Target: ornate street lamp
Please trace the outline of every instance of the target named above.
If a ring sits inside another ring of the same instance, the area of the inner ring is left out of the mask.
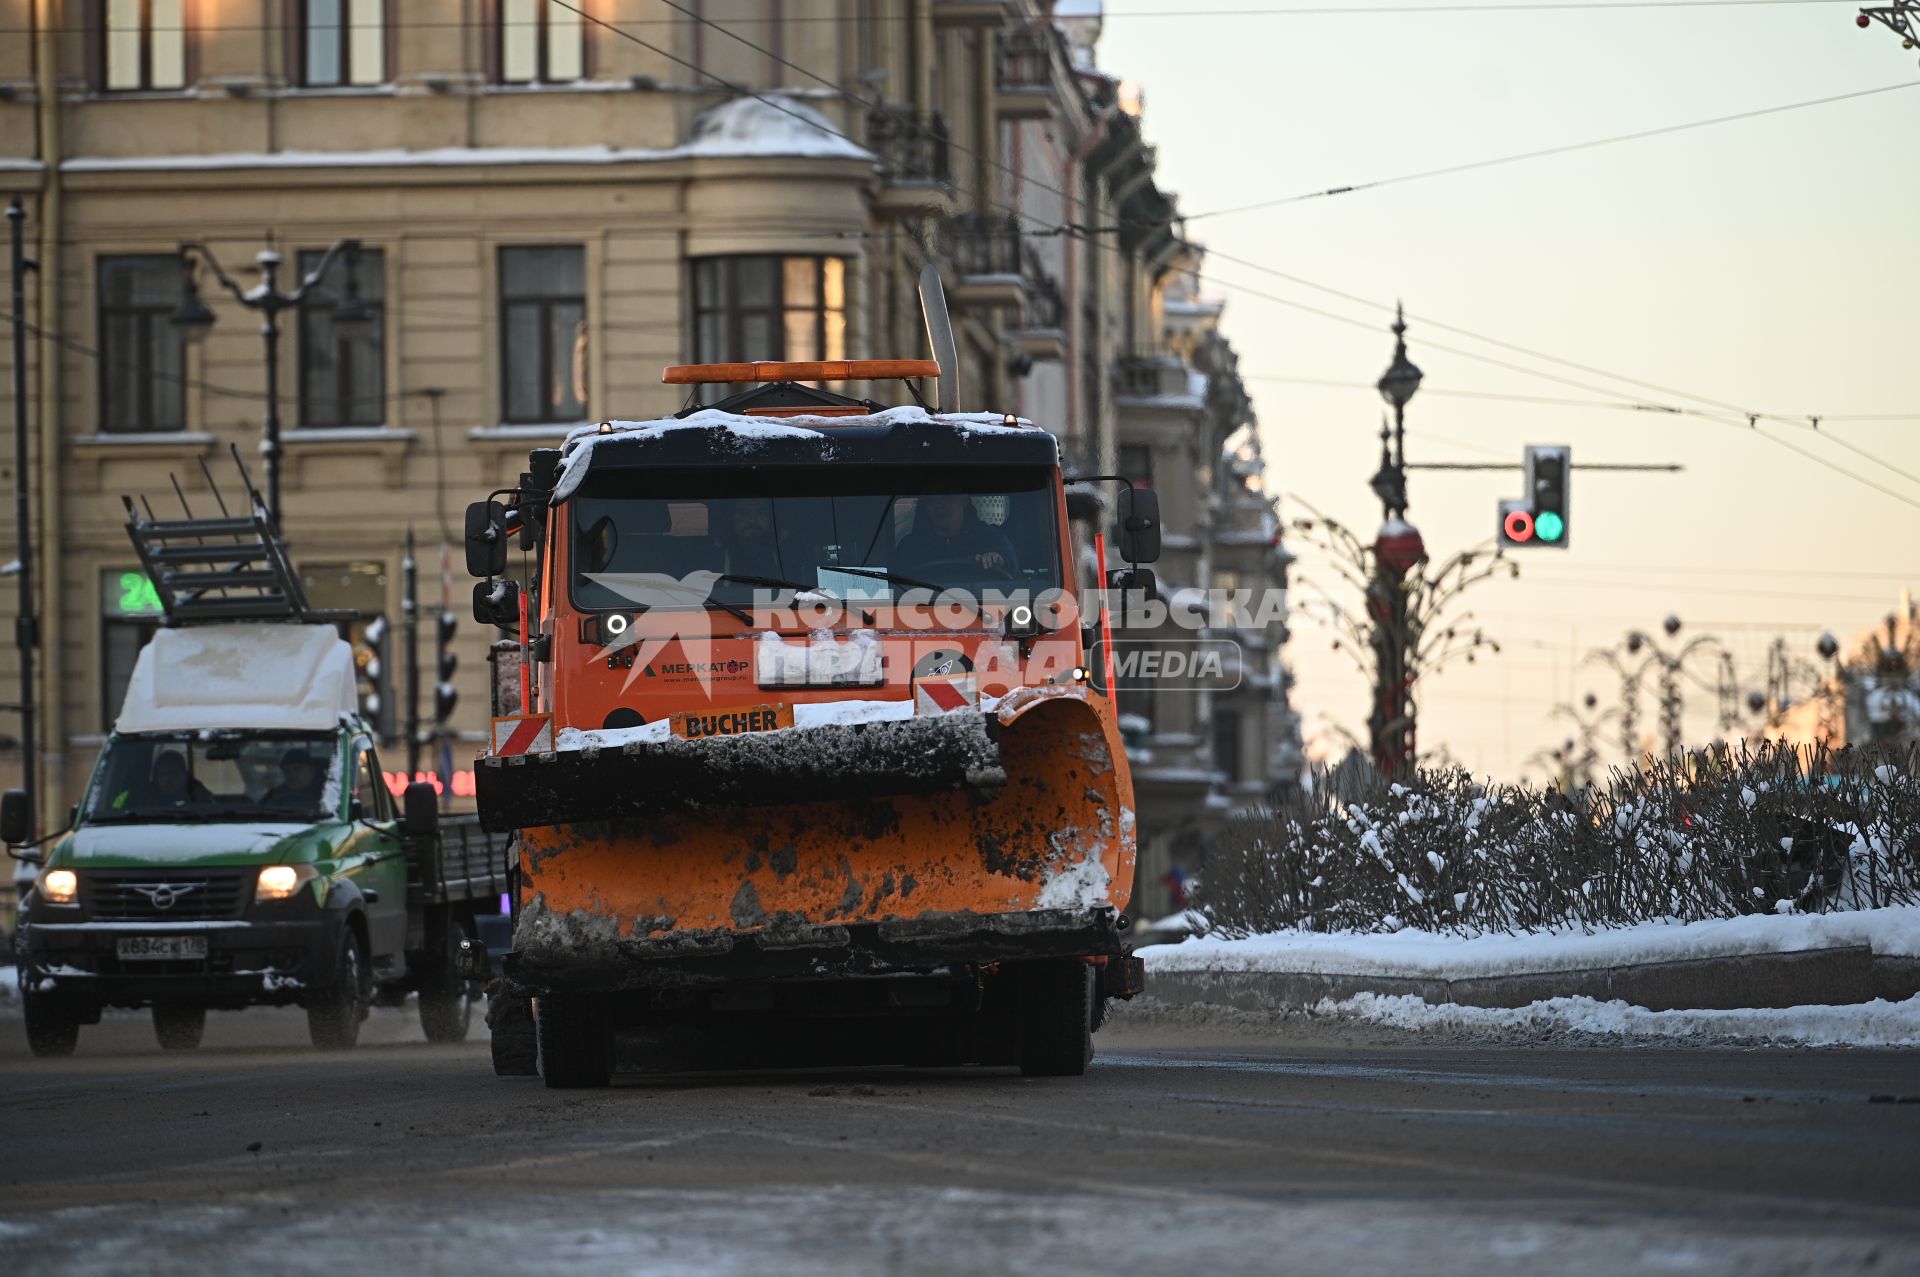
[[[291,292],[279,292],[274,281],[283,257],[272,247],[261,251],[256,258],[261,274],[260,286],[245,290],[226,273],[209,247],[199,242],[182,243],[179,250],[183,293],[169,320],[188,342],[203,339],[216,320],[199,293],[196,265],[203,263],[239,304],[264,314],[265,365],[267,385],[263,449],[268,512],[277,522],[281,508],[280,467],[279,362],[280,312],[300,307],[339,257],[345,256],[346,276],[342,297],[331,316],[335,331],[347,336],[368,328],[374,313],[358,292],[357,269],[361,248],[359,240],[341,238],[328,248],[316,265]]]

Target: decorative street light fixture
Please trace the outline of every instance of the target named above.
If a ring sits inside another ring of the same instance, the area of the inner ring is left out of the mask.
[[[1369,725],[1375,765],[1382,773],[1401,780],[1410,775],[1417,758],[1416,713],[1412,685],[1418,668],[1410,649],[1418,644],[1409,624],[1409,572],[1418,572],[1427,555],[1419,530],[1404,519],[1408,506],[1404,444],[1404,411],[1422,380],[1420,371],[1406,356],[1404,315],[1398,308],[1392,329],[1396,339],[1394,360],[1376,385],[1394,412],[1391,451],[1386,424],[1381,425],[1382,465],[1369,484],[1383,504],[1383,523],[1373,547],[1373,577],[1368,589],[1368,609],[1375,622],[1372,637],[1375,650],[1376,680],[1374,706]]]
[[[1394,409],[1393,468],[1404,474],[1405,465],[1404,440],[1404,411],[1420,386],[1423,374],[1408,358],[1404,336],[1406,329],[1403,308],[1396,306],[1396,319],[1392,327],[1396,340],[1394,360],[1376,384],[1383,398]],[[1406,507],[1404,481],[1402,477],[1398,490],[1398,502],[1392,506],[1392,514],[1404,514]]]
[[[262,281],[254,289],[244,289],[225,272],[211,249],[201,242],[181,243],[182,295],[169,320],[187,341],[199,341],[211,329],[216,317],[200,295],[195,263],[204,263],[235,300],[266,317],[261,330],[265,342],[266,406],[262,452],[266,480],[268,513],[278,522],[281,513],[279,382],[279,314],[300,307],[339,257],[345,256],[346,274],[342,297],[331,316],[335,330],[345,336],[369,327],[374,313],[358,293],[357,269],[361,246],[357,239],[341,239],[332,244],[294,290],[283,293],[276,288],[276,275],[283,257],[270,247],[256,254]]]

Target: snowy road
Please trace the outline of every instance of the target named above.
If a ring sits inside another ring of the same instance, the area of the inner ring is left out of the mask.
[[[214,1016],[201,1051],[162,1057],[143,1017],[120,1016],[83,1033],[80,1056],[60,1063],[28,1059],[18,1019],[0,1024],[0,1272],[25,1273],[631,1272],[656,1274],[1327,1273],[1920,1272],[1920,1103],[1887,1102],[1920,1094],[1920,1054],[1888,1051],[1623,1050],[1413,1037],[1389,1028],[1295,1020],[1277,1028],[1123,1019],[1101,1035],[1102,1055],[1086,1080],[1025,1080],[1004,1072],[855,1071],[630,1081],[600,1093],[547,1092],[537,1080],[492,1078],[481,1047],[428,1048],[400,1012],[378,1012],[361,1049],[338,1057],[309,1052],[297,1012]]]

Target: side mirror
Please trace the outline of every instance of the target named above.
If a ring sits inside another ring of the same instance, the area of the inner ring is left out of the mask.
[[[7,790],[0,797],[0,841],[12,846],[18,846],[31,840],[32,832],[29,826],[29,813],[28,796],[24,790],[16,788]]]
[[[489,500],[471,503],[467,508],[465,520],[465,546],[467,570],[471,576],[484,578],[498,576],[506,570],[508,555],[508,543],[504,532],[505,510],[501,503]]]
[[[476,583],[473,590],[472,601],[473,616],[478,623],[513,629],[519,624],[520,588],[518,583],[511,580],[495,579]]]
[[[434,784],[427,781],[416,781],[409,784],[404,791],[402,829],[407,836],[417,838],[430,838],[438,834],[439,800]]]
[[[1118,512],[1121,557],[1133,564],[1156,562],[1161,553],[1160,514],[1157,495],[1153,490],[1145,488],[1122,488],[1119,493]]]

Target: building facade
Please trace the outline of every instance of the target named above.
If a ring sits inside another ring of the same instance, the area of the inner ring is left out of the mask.
[[[1157,187],[1135,97],[1097,66],[1098,6],[969,0],[696,0],[684,16],[642,0],[591,0],[575,9],[533,0],[0,0],[0,182],[23,197],[29,250],[41,267],[28,286],[31,481],[35,505],[44,811],[76,798],[158,608],[125,537],[122,495],[146,498],[162,515],[234,497],[232,451],[263,481],[262,424],[268,400],[261,318],[220,286],[212,262],[245,290],[272,253],[280,290],[309,289],[279,320],[282,522],[315,604],[353,610],[367,627],[400,615],[402,543],[410,530],[419,546],[423,605],[458,615],[455,733],[482,738],[486,634],[465,616],[467,583],[451,570],[466,502],[517,477],[528,451],[592,420],[660,416],[684,404],[658,373],[673,362],[913,356],[926,349],[915,284],[926,261],[940,265],[960,344],[959,406],[1027,415],[1060,435],[1076,470],[1089,476],[1145,465],[1167,513],[1167,590],[1283,580],[1284,567],[1248,405],[1213,305],[1197,294],[1173,199]],[[1206,687],[1138,692],[1143,885],[1195,864],[1208,825],[1298,770],[1279,622],[1235,637],[1245,660]],[[199,340],[171,320],[191,286],[215,316]],[[846,392],[887,399],[895,387],[852,385]],[[0,653],[0,679],[17,679],[12,648]],[[350,298],[366,320],[335,324]]]

